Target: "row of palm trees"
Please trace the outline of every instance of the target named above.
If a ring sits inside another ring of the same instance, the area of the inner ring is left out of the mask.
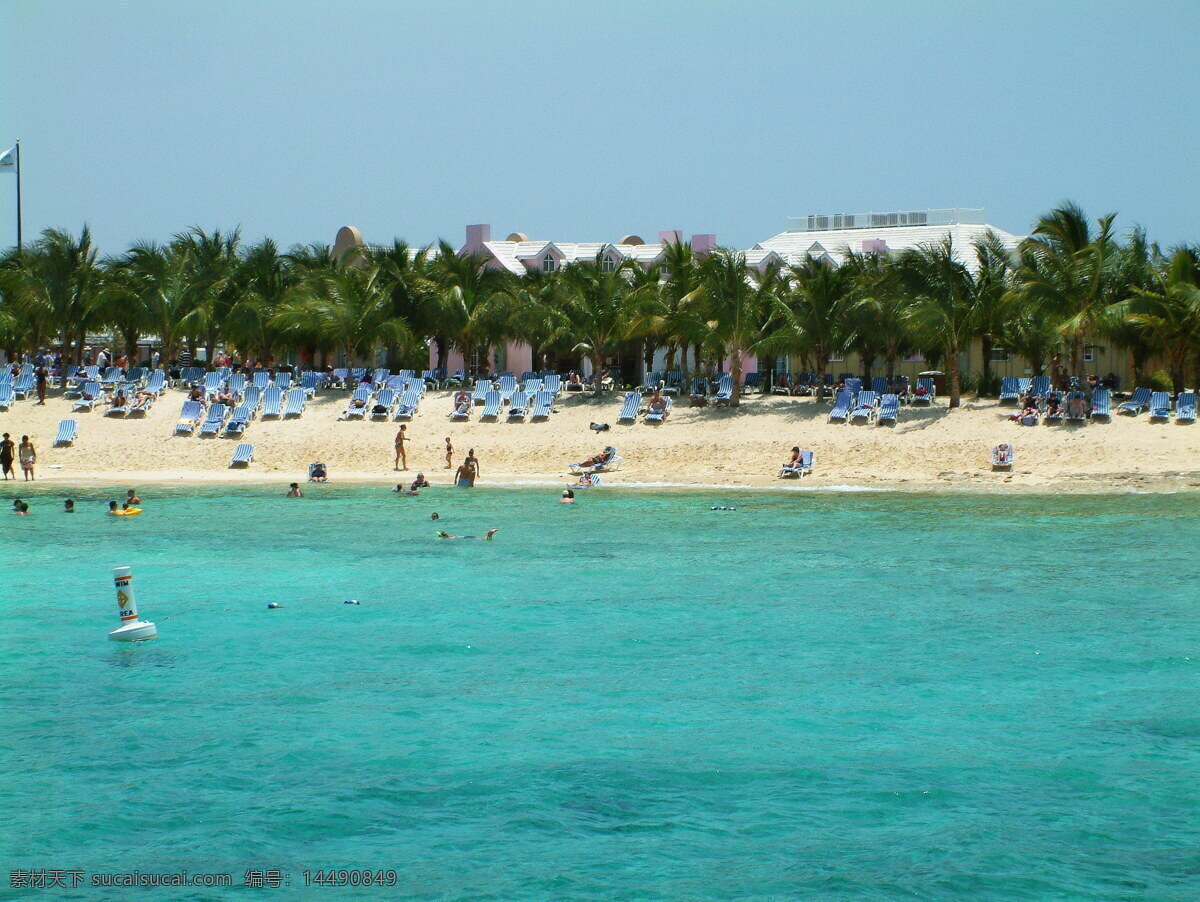
[[[509,340],[521,340],[561,363],[587,358],[598,373],[613,355],[636,352],[650,365],[656,351],[665,352],[667,370],[728,368],[738,385],[744,356],[797,358],[804,369],[824,375],[833,357],[856,353],[867,376],[881,366],[890,378],[903,356],[918,352],[947,368],[952,408],[961,397],[960,354],[977,341],[982,345],[980,386],[990,389],[992,349],[1000,347],[1029,361],[1037,374],[1053,359],[1069,360],[1067,371],[1082,378],[1085,350],[1101,341],[1129,351],[1138,377],[1152,360],[1163,360],[1178,391],[1200,364],[1200,251],[1187,246],[1165,255],[1137,229],[1123,241],[1114,236],[1112,215],[1093,222],[1070,203],[1047,214],[1015,252],[989,232],[968,248],[955,248],[948,238],[893,255],[850,254],[838,265],[809,257],[789,266],[750,267],[742,253],[724,249],[698,256],[683,242],[667,245],[659,265],[615,264],[602,257],[519,278],[446,244],[417,250],[398,240],[392,246],[360,248],[338,261],[323,245],[300,246],[283,253],[271,239],[247,246],[237,233],[192,229],[164,244],[138,243],[121,256],[101,259],[87,227],[78,235],[47,229],[35,243],[0,257],[0,344],[11,356],[40,347],[58,347],[65,361],[78,363],[88,336],[109,331],[135,356],[139,341],[152,336],[166,360],[203,345],[210,360],[217,345],[265,362],[293,350],[315,360],[339,352],[354,360],[370,360],[382,348],[395,364],[423,367],[431,341],[443,361],[449,348],[460,348],[468,362]]]

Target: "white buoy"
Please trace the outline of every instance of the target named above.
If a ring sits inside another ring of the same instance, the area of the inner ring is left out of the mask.
[[[134,591],[132,585],[132,573],[130,567],[119,567],[114,569],[114,578],[121,626],[107,635],[111,641],[139,641],[157,638],[156,625],[152,622],[139,620]]]

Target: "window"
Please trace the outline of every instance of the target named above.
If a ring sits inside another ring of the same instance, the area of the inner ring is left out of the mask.
[[[992,347],[990,354],[990,362],[1009,362],[1011,359],[1011,355],[1005,348]]]
[[[555,261],[553,255],[548,253],[545,256],[542,261],[542,273],[552,273],[555,269]]]

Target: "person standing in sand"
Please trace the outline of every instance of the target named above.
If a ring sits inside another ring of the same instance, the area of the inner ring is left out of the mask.
[[[0,442],[0,470],[3,474],[4,481],[8,481],[10,474],[15,481],[15,473],[13,469],[13,464],[15,453],[15,444],[11,439],[10,434],[6,432]]]
[[[394,470],[407,470],[405,443],[406,439],[406,425],[402,424],[395,438],[395,450],[396,454]]]
[[[450,436],[445,438],[445,451],[446,469],[452,469],[452,463],[453,447]]]
[[[18,448],[18,457],[26,481],[35,479],[34,468],[37,458],[36,452],[29,438],[26,434],[22,439],[21,443]]]

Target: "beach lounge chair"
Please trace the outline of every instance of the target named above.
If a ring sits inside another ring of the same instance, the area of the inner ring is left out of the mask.
[[[1016,456],[1015,450],[1012,445],[1005,443],[1001,443],[994,448],[992,454],[992,466],[993,470],[1005,469],[1010,470],[1015,462]]]
[[[876,424],[881,425],[885,423],[895,424],[897,422],[900,404],[898,396],[892,393],[882,395],[880,406],[876,418]]]
[[[610,472],[619,469],[622,459],[613,446],[607,446],[601,454],[597,456],[596,463],[588,463],[584,462],[567,464],[572,473],[593,473]]]
[[[533,398],[531,412],[530,416],[531,420],[541,420],[548,419],[552,412],[552,405],[554,398],[553,392],[544,389],[536,394]]]
[[[1169,392],[1154,392],[1151,396],[1149,404],[1149,417],[1151,421],[1158,420],[1170,421],[1172,408]]]
[[[179,419],[174,430],[175,434],[192,434],[199,423],[203,414],[203,407],[199,401],[184,401]]]
[[[484,404],[488,393],[494,389],[493,384],[490,380],[482,379],[476,381],[472,395],[472,403],[477,406]]]
[[[253,410],[243,403],[234,410],[225,426],[224,433],[226,436],[241,435],[248,426],[253,417]]]
[[[515,420],[523,422],[528,412],[529,398],[527,392],[522,389],[518,389],[511,397],[507,419],[511,421]]]
[[[385,387],[379,391],[370,407],[370,420],[382,420],[391,419],[397,397],[396,393],[391,387]]]
[[[936,400],[936,389],[932,378],[926,377],[919,377],[917,381],[917,392],[913,394],[910,400],[911,405],[921,405],[932,406]],[[924,388],[924,394],[918,393]]]
[[[500,391],[496,389],[492,389],[486,393],[484,400],[483,408],[480,414],[480,419],[497,419],[500,415],[503,399]]]
[[[733,392],[733,385],[732,376],[727,373],[723,373],[718,376],[717,385],[717,389],[713,399],[716,406],[724,406],[729,404],[732,398]]]
[[[1109,389],[1099,388],[1094,391],[1092,396],[1091,411],[1091,419],[1102,418],[1111,419],[1111,397]]]
[[[833,408],[830,412],[828,419],[829,422],[841,421],[846,422],[850,414],[852,403],[851,393],[844,389],[840,391],[835,399]]]
[[[77,421],[70,419],[65,419],[60,422],[54,443],[55,447],[71,445],[74,441],[77,433]]]
[[[672,400],[669,396],[663,395],[664,406],[659,409],[648,408],[644,414],[643,421],[648,424],[655,424],[660,425],[664,422],[666,417],[670,412],[672,404]]]
[[[1118,406],[1118,413],[1128,413],[1136,417],[1143,410],[1148,408],[1151,398],[1151,390],[1148,388],[1135,388],[1131,398]]]
[[[214,436],[220,433],[229,412],[227,405],[219,403],[211,404],[200,430],[200,436],[210,435]]]
[[[282,412],[282,394],[278,388],[274,386],[268,386],[263,393],[262,406],[263,404],[262,414],[263,418],[272,417],[280,417]]]
[[[229,468],[240,467],[247,467],[253,460],[253,452],[254,448],[253,444],[247,443],[239,443],[229,463]]]
[[[1020,401],[1020,385],[1017,377],[1004,377],[1001,381],[999,396],[999,403],[1003,403],[1009,401],[1016,403]]]
[[[410,420],[414,417],[420,403],[421,393],[415,382],[410,381],[408,387],[400,398],[394,412],[395,419],[399,420],[404,419]]]
[[[81,395],[79,399],[75,401],[72,407],[72,411],[84,410],[91,411],[103,395],[104,391],[98,382],[88,382],[83,387]]]
[[[1048,396],[1051,391],[1051,384],[1049,376],[1038,376],[1032,378],[1031,382],[1030,391],[1035,397],[1040,399]]]
[[[9,410],[14,402],[14,394],[11,383],[0,384],[0,410]]]
[[[1194,392],[1181,392],[1176,400],[1175,417],[1177,423],[1193,423],[1196,419],[1196,396]]]
[[[869,423],[877,416],[876,403],[876,393],[872,391],[860,391],[849,418],[851,422],[862,420]]]
[[[642,399],[640,394],[634,390],[626,394],[621,407],[620,412],[617,418],[617,423],[626,422],[636,422]]]
[[[307,395],[303,389],[299,388],[293,388],[288,390],[286,394],[283,415],[284,419],[291,417],[298,417],[302,416],[306,406]]]
[[[806,475],[810,475],[812,470],[813,462],[813,452],[810,450],[802,450],[800,453],[800,458],[794,466],[783,466],[780,471],[780,476],[786,478],[801,478]]]
[[[27,374],[20,374],[12,384],[12,388],[15,398],[19,400],[26,400],[35,389],[35,380],[33,375]]]

